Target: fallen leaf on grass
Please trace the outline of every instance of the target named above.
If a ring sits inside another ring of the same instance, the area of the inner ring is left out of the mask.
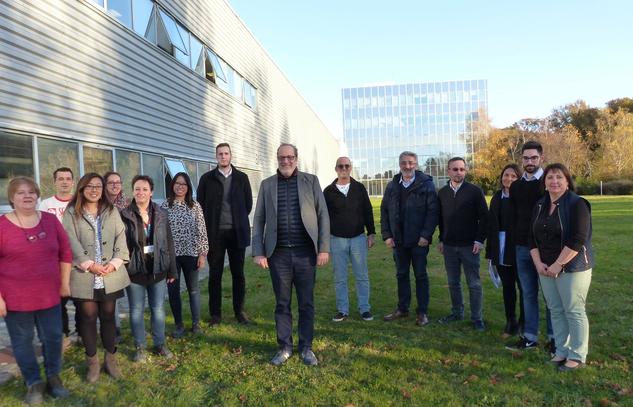
[[[625,362],[623,361],[627,361],[626,360],[625,356],[624,356],[620,354],[614,354],[610,356],[615,360]]]
[[[447,358],[445,359],[441,359],[440,362],[444,365],[448,365],[452,363],[452,359]]]
[[[411,393],[405,389],[403,388],[400,390],[404,398],[408,399],[411,398]]]
[[[480,362],[476,360],[474,360],[471,362],[471,366],[475,367],[479,367],[480,366]]]
[[[240,345],[239,347],[233,348],[232,351],[233,354],[238,355],[242,354],[242,348]]]
[[[247,396],[243,394],[240,394],[238,398],[240,401],[244,403],[245,402],[248,400]]]
[[[497,376],[495,375],[494,375],[490,377],[490,384],[495,385],[499,383],[499,380]]]
[[[526,369],[528,370],[527,371],[531,373],[537,372],[536,371],[536,369],[531,367]]]
[[[620,396],[633,396],[633,389],[631,388],[624,388],[620,390],[619,390],[617,394]]]
[[[170,365],[163,370],[166,372],[170,372],[175,370],[177,366],[176,364],[172,364]]]
[[[348,404],[343,407],[356,407],[352,404]]]
[[[586,407],[593,407],[593,404],[590,399],[584,399],[583,401],[583,405]]]
[[[478,376],[473,374],[473,375],[468,376],[468,377],[463,383],[463,384],[467,384],[473,382],[475,382],[479,380],[479,378]]]
[[[525,373],[524,372],[520,372],[514,375],[515,380],[516,379],[520,379],[524,377],[525,375]]]
[[[523,356],[522,353],[515,351],[514,350],[511,354],[514,359],[521,358]]]
[[[612,405],[616,405],[613,402],[607,399],[602,399],[599,401],[599,405],[602,407],[607,407]]]

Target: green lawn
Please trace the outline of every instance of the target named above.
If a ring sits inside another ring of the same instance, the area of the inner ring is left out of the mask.
[[[350,319],[342,323],[329,322],[336,310],[331,267],[320,268],[317,273],[316,300],[317,317],[314,350],[321,364],[315,368],[305,367],[295,354],[284,367],[276,368],[267,363],[276,350],[273,314],[274,298],[268,274],[247,262],[247,309],[258,325],[245,328],[237,324],[231,314],[230,277],[225,276],[224,301],[225,322],[217,328],[205,327],[201,336],[168,341],[177,358],[167,361],[154,357],[148,364],[136,366],[129,361],[133,348],[129,330],[120,350],[124,379],[117,382],[103,375],[95,386],[86,384],[82,349],[74,346],[65,356],[63,379],[73,394],[71,398],[51,405],[155,406],[262,405],[341,406],[394,405],[606,405],[610,402],[633,406],[633,381],[629,370],[633,359],[633,298],[632,294],[633,228],[633,197],[590,198],[593,206],[594,244],[597,261],[587,307],[591,328],[591,341],[587,369],[561,375],[546,363],[548,356],[542,349],[521,354],[504,350],[501,334],[504,322],[501,289],[495,289],[482,268],[485,301],[484,310],[488,331],[476,334],[467,320],[446,326],[433,323],[423,328],[415,327],[413,317],[392,323],[382,322],[382,315],[393,310],[396,304],[395,270],[391,255],[381,242],[370,253],[371,303],[376,320],[364,323],[355,311]],[[431,289],[430,318],[435,321],[449,311],[448,289],[441,259],[434,245],[429,258]],[[20,405],[25,389],[20,379],[0,387],[0,405]],[[351,309],[357,306],[351,282]],[[168,319],[168,331],[173,330],[173,321]],[[205,289],[203,316],[207,314]],[[378,221],[378,204],[376,200],[376,217]]]

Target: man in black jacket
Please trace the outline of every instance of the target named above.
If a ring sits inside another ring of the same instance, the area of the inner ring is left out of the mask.
[[[233,308],[237,321],[242,324],[247,324],[251,322],[244,311],[245,285],[244,268],[245,250],[250,244],[250,225],[248,216],[252,208],[252,192],[248,176],[234,167],[231,163],[231,150],[228,143],[219,143],[216,148],[217,167],[203,175],[200,180],[197,191],[197,199],[203,209],[210,248],[208,255],[209,269],[209,308],[211,325],[219,324],[221,320],[221,283],[224,266],[225,251],[228,252],[230,269],[232,277],[233,303]]]
[[[443,254],[448,280],[449,290],[452,306],[452,310],[450,314],[440,319],[440,324],[464,319],[464,306],[461,287],[461,267],[464,271],[469,290],[471,317],[475,330],[484,332],[485,328],[482,315],[483,293],[479,272],[480,254],[487,232],[487,206],[483,192],[480,188],[466,181],[467,167],[465,160],[460,157],[453,157],[448,162],[448,175],[450,179],[447,185],[440,189],[438,196],[440,204],[440,219],[439,226],[440,234],[438,248],[439,252]]]
[[[429,282],[426,267],[429,248],[434,231],[438,223],[438,214],[439,208],[435,186],[431,177],[417,170],[418,160],[416,152],[404,151],[399,156],[400,172],[387,185],[381,205],[381,233],[386,245],[393,249],[398,287],[398,306],[393,312],[384,316],[385,322],[408,316],[411,299],[410,266],[412,265],[416,282],[416,295],[418,303],[416,325],[423,326],[428,324],[427,312],[429,301]]]
[[[363,320],[368,321],[373,320],[369,302],[370,288],[367,263],[367,251],[374,245],[375,231],[372,206],[366,188],[360,183],[351,177],[352,165],[349,157],[339,157],[334,168],[338,178],[325,188],[324,193],[330,219],[330,245],[334,276],[337,312],[332,320],[339,323],[349,316],[349,304],[347,283],[348,279],[347,268],[350,261],[355,278],[359,311]],[[364,233],[367,228],[367,237]]]

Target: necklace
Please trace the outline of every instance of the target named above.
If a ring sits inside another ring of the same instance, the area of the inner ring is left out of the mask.
[[[27,241],[34,243],[37,239],[43,240],[46,236],[46,232],[44,231],[39,213],[36,213],[38,220],[38,224],[40,228],[40,232],[36,235],[28,235],[18,214],[15,210],[13,212]]]

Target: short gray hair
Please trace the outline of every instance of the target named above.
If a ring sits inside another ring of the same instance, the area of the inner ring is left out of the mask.
[[[298,157],[298,151],[297,147],[293,144],[289,143],[281,143],[277,150],[277,154],[282,147],[290,147],[293,149],[295,157]]]
[[[414,157],[416,162],[418,162],[418,157],[416,153],[411,151],[403,151],[399,156],[399,161],[401,161],[403,157],[407,156],[411,156]]]

